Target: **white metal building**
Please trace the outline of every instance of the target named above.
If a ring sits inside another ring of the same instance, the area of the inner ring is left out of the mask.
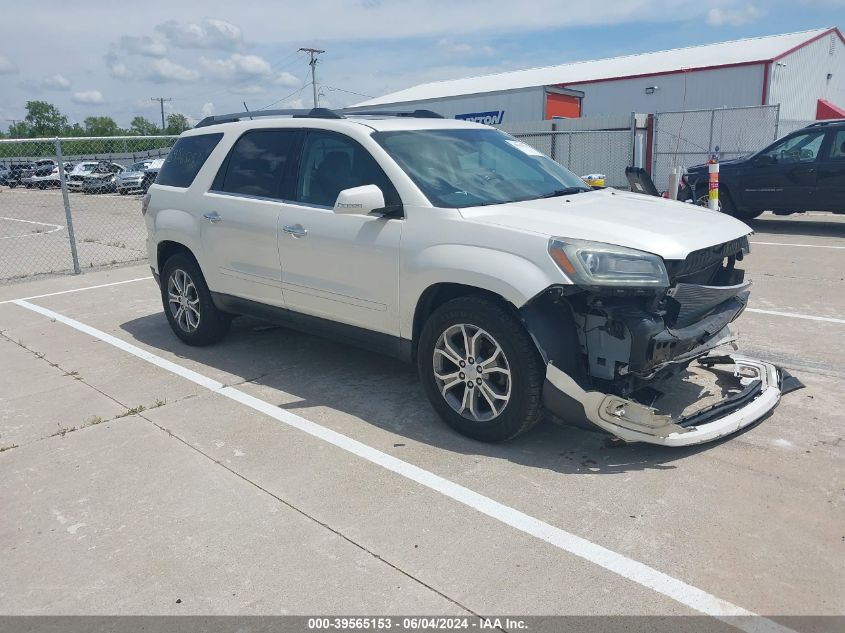
[[[832,27],[795,33],[762,37],[677,49],[423,84],[356,104],[351,109],[409,107],[435,110],[445,116],[498,124],[537,121],[557,116],[572,117],[638,112],[642,113],[780,104],[782,119],[809,119],[845,116],[845,39],[838,28]]]

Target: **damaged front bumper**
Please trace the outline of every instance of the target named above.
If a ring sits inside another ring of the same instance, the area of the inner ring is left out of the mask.
[[[585,390],[573,379],[550,362],[547,368],[543,397],[546,408],[564,421],[575,423],[587,422],[627,442],[642,442],[675,447],[706,443],[735,433],[761,420],[777,405],[783,392],[800,387],[799,383],[786,372],[770,363],[738,356],[706,356],[698,360],[703,367],[709,368],[719,365],[733,365],[733,374],[739,384],[738,389],[722,400],[687,415],[673,416],[658,413],[657,409],[615,395]]]

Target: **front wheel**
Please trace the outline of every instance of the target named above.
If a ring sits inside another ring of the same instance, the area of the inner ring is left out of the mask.
[[[522,324],[506,306],[481,297],[466,297],[452,300],[439,307],[429,318],[422,330],[417,351],[420,376],[427,396],[440,417],[451,427],[462,434],[481,441],[496,442],[511,439],[533,427],[542,417],[542,391],[545,367],[536,347]]]
[[[166,261],[162,269],[161,282],[161,294],[164,310],[172,330],[185,343],[195,346],[202,346],[217,342],[225,336],[231,324],[231,316],[218,310],[212,300],[210,292],[197,263],[191,258],[183,254],[175,254]]]

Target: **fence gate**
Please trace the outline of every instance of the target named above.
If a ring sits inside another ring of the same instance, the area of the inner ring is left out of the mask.
[[[706,162],[715,146],[719,146],[721,160],[739,157],[758,150],[778,138],[779,105],[678,112],[660,112],[655,114],[651,173],[656,186],[661,190],[668,188],[669,176],[674,166],[688,167]]]
[[[146,230],[140,211],[141,190],[130,181],[119,182],[120,170],[140,169],[151,160],[166,157],[177,137],[134,137],[0,140],[0,283],[45,274],[72,273],[146,259]]]

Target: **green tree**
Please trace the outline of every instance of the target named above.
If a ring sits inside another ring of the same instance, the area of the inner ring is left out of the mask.
[[[130,133],[135,134],[148,136],[160,133],[159,128],[152,122],[142,116],[135,116],[130,123]]]
[[[114,120],[108,116],[93,116],[85,118],[83,122],[86,134],[90,136],[118,136],[122,131]]]
[[[9,126],[9,138],[25,138],[31,136],[28,125],[23,121],[19,121]]]
[[[27,114],[25,118],[28,133],[27,136],[36,137],[58,136],[63,134],[68,126],[68,118],[60,112],[56,106],[44,101],[27,101],[26,106]]]
[[[170,113],[166,119],[166,124],[165,133],[171,135],[177,135],[191,128],[192,126],[188,120],[183,114],[177,113]]]

